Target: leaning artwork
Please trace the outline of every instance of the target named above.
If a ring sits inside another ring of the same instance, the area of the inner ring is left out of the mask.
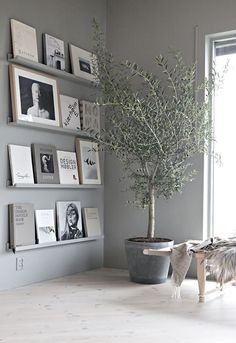
[[[60,201],[56,203],[57,212],[58,234],[58,239],[61,240],[76,239],[84,237],[84,233],[82,228],[81,205],[80,201],[71,201],[63,202],[65,201]]]
[[[11,93],[13,113],[13,121],[25,121],[48,125],[59,126],[60,122],[58,86],[57,85],[57,80],[49,75],[37,72],[14,65],[10,65],[10,75]]]
[[[89,141],[82,140],[77,138],[76,141],[76,148],[77,158],[79,166],[80,178],[82,184],[101,184],[101,178],[98,147],[97,143],[96,143]]]

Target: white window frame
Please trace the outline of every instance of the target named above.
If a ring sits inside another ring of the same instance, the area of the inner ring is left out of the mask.
[[[204,156],[204,174],[203,197],[203,240],[214,235],[214,224],[213,220],[214,216],[214,203],[213,205],[214,197],[214,159],[210,153]],[[213,66],[213,62],[215,57],[215,43],[221,41],[234,40],[235,42],[236,36],[236,30],[212,34],[210,34],[205,36],[205,76],[208,80],[210,78],[211,72]],[[214,104],[213,99],[211,99],[212,107],[211,114],[214,125]],[[211,152],[214,152],[214,142],[209,148]]]

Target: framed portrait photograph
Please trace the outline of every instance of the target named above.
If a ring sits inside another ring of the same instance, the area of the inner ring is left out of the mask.
[[[76,147],[77,159],[79,167],[80,180],[82,184],[101,184],[101,180],[100,167],[99,158],[98,147],[97,143],[96,143],[89,141],[82,140],[77,138],[76,141]]]
[[[37,72],[11,64],[9,67],[10,74],[11,96],[12,100],[13,120],[18,121],[20,120],[38,123],[47,125],[60,126],[60,116],[59,95],[57,83],[57,80],[49,75]]]
[[[84,234],[82,226],[81,205],[80,201],[58,201],[56,204],[57,216],[58,234],[58,238],[59,240],[63,240],[83,238]]]
[[[94,67],[93,62],[95,62],[96,58],[94,54],[90,52],[75,46],[71,44],[69,44],[70,57],[71,61],[72,73],[77,76],[85,79],[91,81],[96,82],[96,80],[94,74]]]

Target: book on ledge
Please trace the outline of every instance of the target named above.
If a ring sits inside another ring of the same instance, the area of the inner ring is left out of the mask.
[[[11,144],[8,144],[9,159],[11,175],[12,185],[14,185],[18,183],[29,184],[34,184],[34,179],[32,163],[31,150],[29,146],[23,146]]]
[[[35,229],[34,212],[34,208],[33,204],[29,203],[15,203],[8,205],[9,211],[9,218],[10,240],[10,247],[13,249],[18,246],[22,246],[31,245],[35,244]]]
[[[82,209],[83,217],[83,221],[85,233],[87,237],[90,237],[97,236],[101,235],[101,228],[98,210],[98,208],[84,208]]]

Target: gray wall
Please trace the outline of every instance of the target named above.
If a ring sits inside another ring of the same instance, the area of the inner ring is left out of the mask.
[[[9,177],[9,170],[7,152],[7,144],[12,143],[24,145],[35,143],[53,144],[59,149],[74,150],[74,137],[34,130],[11,127],[7,125],[7,118],[11,113],[8,74],[8,63],[6,59],[7,54],[11,49],[9,18],[14,18],[36,28],[40,61],[42,61],[42,33],[48,33],[64,40],[66,44],[70,42],[88,50],[92,50],[92,32],[91,21],[94,15],[106,31],[106,0],[4,0],[0,0],[0,21],[1,25],[0,36],[0,147],[0,159],[1,163],[0,174],[0,289],[10,288],[67,274],[103,266],[103,240],[41,249],[14,254],[6,251],[6,244],[8,240],[8,229],[7,204],[17,202],[33,202],[36,209],[47,208],[53,208],[56,201],[61,200],[80,200],[83,206],[99,207],[103,226],[103,189],[97,190],[62,190],[58,189],[48,190],[43,189],[31,190],[12,190],[6,188],[6,181]],[[59,81],[60,93],[70,95],[82,99],[94,99],[96,91],[87,87],[65,81]],[[24,258],[24,271],[16,271],[16,255]],[[66,45],[66,56],[68,62],[68,45]],[[70,63],[67,62],[67,70]]]
[[[109,48],[117,58],[135,61],[154,72],[153,57],[161,52],[165,56],[169,47],[182,51],[184,59],[187,63],[192,63],[194,59],[194,26],[199,25],[198,53],[199,79],[204,76],[204,44],[205,34],[209,34],[223,31],[236,30],[236,1],[230,0],[178,0],[109,0],[107,14],[107,42]],[[106,172],[105,185],[105,265],[115,267],[126,267],[126,260],[123,245],[124,238],[145,235],[147,224],[147,213],[124,204],[131,195],[120,191],[126,187],[119,183],[118,179],[122,174],[119,164],[111,158],[107,158],[105,168]],[[203,232],[203,157],[197,157],[195,166],[199,169],[197,178],[185,187],[183,194],[177,195],[170,201],[159,200],[157,204],[157,232],[158,236],[173,238],[177,243],[186,239],[201,239]]]
[[[10,48],[9,18],[16,18],[37,28],[39,53],[42,58],[41,33],[46,32],[87,49],[91,49],[91,18],[95,15],[105,31],[107,19],[107,39],[109,47],[118,58],[133,60],[154,71],[153,57],[158,53],[166,54],[169,46],[183,51],[184,60],[188,63],[194,62],[194,26],[199,25],[198,53],[199,79],[204,76],[204,40],[205,34],[231,30],[235,30],[236,0],[179,0],[108,0],[106,9],[106,0],[0,0],[0,20],[1,24],[0,37],[0,141],[1,145],[0,154],[1,167],[0,176],[0,289],[8,288],[101,266],[103,261],[103,243],[99,241],[32,251],[19,254],[24,257],[25,266],[23,272],[15,272],[16,255],[5,251],[5,244],[8,240],[7,203],[19,201],[32,201],[37,209],[50,207],[58,200],[78,199],[82,201],[84,206],[90,205],[97,206],[103,211],[103,191],[47,190],[7,190],[5,183],[9,176],[6,145],[10,143],[27,144],[34,142],[54,143],[58,148],[69,149],[73,148],[73,138],[61,135],[10,127],[6,126],[7,116],[11,113],[8,80],[8,66],[6,55]],[[119,163],[111,157],[107,156],[105,166],[105,265],[113,267],[127,267],[123,246],[123,240],[128,237],[146,234],[147,212],[124,204],[132,195],[121,191],[126,187],[117,180],[123,174]],[[190,238],[200,239],[202,235],[203,199],[203,158],[198,157],[196,163],[199,173],[195,181],[185,187],[183,194],[177,195],[170,201],[159,201],[157,205],[157,219],[158,235],[173,238],[177,242]],[[86,88],[63,81],[60,85],[62,93],[83,98],[93,98],[94,94]]]

